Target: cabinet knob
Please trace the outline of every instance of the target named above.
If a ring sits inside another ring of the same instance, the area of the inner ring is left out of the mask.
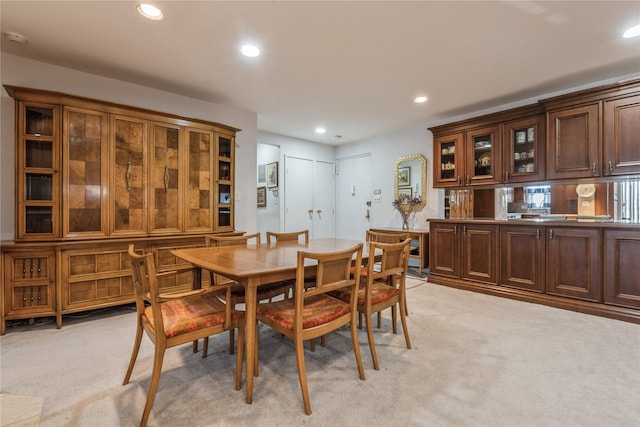
[[[597,172],[596,164],[594,161],[592,164],[592,173],[594,176]]]
[[[613,171],[613,166],[612,161],[609,161],[608,164],[609,172],[612,173]]]

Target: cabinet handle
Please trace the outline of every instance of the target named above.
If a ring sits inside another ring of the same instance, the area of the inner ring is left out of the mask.
[[[461,184],[461,179],[459,175],[457,178],[458,185],[459,184]]]
[[[536,238],[539,239],[540,237],[540,229],[537,229],[536,232]]]
[[[553,237],[553,230],[551,230],[553,229],[549,230],[549,238],[552,239]]]
[[[164,176],[164,180],[165,190],[168,190],[169,180],[169,175],[168,166],[165,166]]]
[[[466,184],[469,185],[470,185],[470,175],[467,175],[466,178]]]
[[[463,234],[466,234],[467,228],[466,230],[466,226],[467,225],[463,226]]]
[[[596,163],[594,161],[592,164],[592,174],[594,174],[595,175],[597,171],[596,167]]]
[[[608,164],[609,172],[612,173],[613,171],[613,166],[612,161],[609,161]]]
[[[506,171],[505,174],[505,181],[509,181],[509,171]]]
[[[458,232],[458,228],[456,224],[454,227],[454,234],[457,234]]]
[[[131,188],[132,176],[132,169],[131,162],[128,162],[127,170],[126,174],[127,188],[128,192]]]

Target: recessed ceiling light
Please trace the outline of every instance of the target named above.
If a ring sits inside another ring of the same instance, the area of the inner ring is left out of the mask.
[[[628,29],[623,33],[623,37],[626,38],[631,38],[635,37],[640,36],[640,25],[637,25]]]
[[[252,45],[246,44],[241,47],[241,52],[244,56],[251,57],[256,57],[260,55],[260,52],[259,48],[254,45]]]
[[[420,97],[416,97],[414,100],[415,103],[423,103],[427,101],[429,99],[425,96],[418,96]]]
[[[139,3],[136,7],[139,13],[145,17],[152,20],[163,20],[163,14],[161,10],[157,7],[151,4],[147,3]]]
[[[317,127],[315,130],[315,132],[319,134],[323,134],[326,133],[326,129],[323,127]]]

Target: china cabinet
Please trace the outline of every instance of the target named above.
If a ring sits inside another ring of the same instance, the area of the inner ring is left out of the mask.
[[[181,247],[204,246],[204,235],[214,233],[234,233],[234,168],[235,128],[211,122],[53,92],[9,86],[4,87],[16,101],[16,239],[9,245],[3,245],[2,324],[8,319],[55,315],[60,328],[63,314],[134,301],[126,247],[133,242],[138,250],[154,252],[160,270],[171,267],[177,262],[168,251]],[[185,272],[173,278],[164,278],[161,286],[182,291],[190,273],[183,265]],[[25,254],[25,247],[38,244],[38,252]]]
[[[541,105],[535,104],[430,128],[434,136],[434,187],[438,188],[495,185],[505,182],[520,182],[533,180],[545,175],[542,160],[535,160],[543,153],[544,130],[542,125],[544,118]],[[531,153],[532,158],[527,160]]]

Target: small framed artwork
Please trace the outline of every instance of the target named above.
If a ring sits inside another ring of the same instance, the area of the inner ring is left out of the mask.
[[[399,188],[398,191],[398,197],[407,196],[410,198],[412,198],[412,188],[410,187],[406,188]]]
[[[262,165],[258,165],[258,172],[257,176],[258,180],[258,183],[265,183],[266,181],[266,164],[260,164]]]
[[[399,168],[398,169],[398,186],[410,186],[411,184],[411,172],[410,167],[401,167]]]
[[[266,173],[267,187],[271,188],[272,187],[277,187],[278,185],[278,162],[274,162],[266,165]]]
[[[264,187],[258,187],[257,190],[257,207],[266,207],[267,205],[267,196],[266,187],[262,186]]]

